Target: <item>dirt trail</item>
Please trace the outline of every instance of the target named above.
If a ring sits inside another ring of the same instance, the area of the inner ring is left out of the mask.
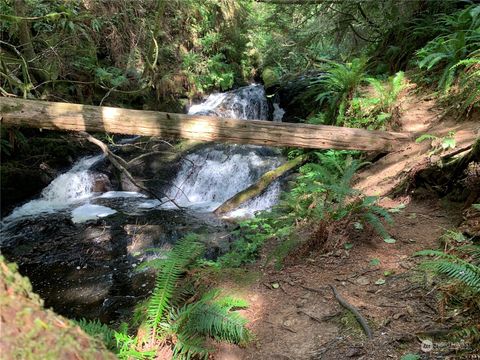
[[[455,228],[461,221],[461,204],[453,204],[431,197],[426,200],[405,196],[394,200],[384,197],[382,204],[392,208],[401,204],[406,206],[394,215],[394,225],[388,230],[397,243],[387,244],[380,237],[362,232],[352,235],[354,247],[349,250],[341,249],[326,255],[315,254],[301,260],[301,264],[288,266],[279,272],[264,266],[264,258],[247,271],[246,278],[257,278],[246,285],[240,286],[237,282],[227,281],[219,285],[248,299],[251,305],[245,312],[256,339],[245,348],[223,344],[215,356],[216,360],[267,359],[397,359],[408,353],[421,353],[420,342],[415,333],[443,326],[437,323],[436,300],[421,272],[415,270],[418,259],[411,256],[418,250],[438,247],[438,239],[446,230]],[[358,177],[356,187],[371,195],[386,196],[405,180],[414,167],[429,161],[430,142],[417,144],[413,141],[403,149],[385,156],[363,171]],[[440,120],[440,113],[433,100],[423,100],[409,93],[403,100],[403,111],[400,121],[404,131],[433,134],[442,137],[455,130],[456,149],[472,143],[479,135],[480,121],[457,123]],[[334,285],[342,296],[359,309],[368,321],[374,333],[373,340],[368,340],[350,313],[341,307],[333,295],[329,285]]]
[[[440,109],[437,108],[434,101],[427,98],[423,99],[414,94],[408,93],[401,102],[401,116],[399,121],[402,131],[414,132],[414,140],[424,133],[442,138],[453,132],[456,143],[455,148],[440,154],[445,156],[471,144],[480,136],[480,113],[468,121],[456,122],[450,118],[442,118]],[[389,153],[362,171],[356,178],[355,187],[367,195],[380,196],[385,196],[389,194],[404,182],[415,169],[438,160],[440,156],[430,156],[432,148],[431,141],[427,140],[420,143],[413,141],[397,151]]]
[[[377,237],[359,234],[351,250],[340,250],[326,256],[315,256],[302,260],[302,265],[290,266],[281,271],[267,270],[256,268],[251,271],[262,271],[261,278],[247,288],[227,283],[222,286],[246,296],[252,306],[244,313],[251,321],[251,328],[257,340],[245,349],[225,345],[215,358],[220,360],[249,359],[333,359],[355,358],[372,359],[397,359],[407,352],[420,352],[420,344],[412,334],[430,328],[437,328],[434,294],[426,294],[426,285],[418,273],[412,270],[418,260],[410,256],[420,249],[438,247],[437,239],[446,231],[458,225],[461,218],[457,209],[445,207],[438,199],[425,202],[412,201],[399,213],[394,215],[395,225],[390,230],[393,237],[398,241],[394,244],[387,244]],[[359,309],[368,320],[374,332],[374,339],[369,342],[353,319],[335,300],[328,285],[334,285],[342,296]],[[379,280],[385,280],[385,284],[380,285],[374,284]]]

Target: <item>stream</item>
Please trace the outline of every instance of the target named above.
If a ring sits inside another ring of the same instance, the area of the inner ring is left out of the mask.
[[[188,153],[182,158],[164,191],[165,201],[151,198],[144,194],[112,185],[116,182],[100,170],[105,162],[103,155],[89,156],[79,159],[70,169],[53,180],[38,197],[16,208],[2,220],[0,234],[0,249],[7,260],[17,262],[22,273],[30,278],[35,291],[45,300],[45,305],[66,316],[73,317],[99,318],[106,323],[130,312],[135,304],[149,295],[154,284],[154,273],[147,271],[138,272],[134,269],[142,262],[152,258],[151,248],[167,248],[189,232],[203,234],[207,247],[207,257],[214,258],[228,250],[232,240],[229,235],[231,222],[217,217],[212,213],[218,206],[259,179],[262,174],[280,165],[284,160],[278,150],[259,146],[242,145],[208,144]],[[284,113],[277,103],[269,106],[263,86],[255,84],[224,93],[211,94],[204,102],[190,107],[189,114],[211,115],[241,119],[259,119],[280,121]],[[276,181],[262,194],[226,215],[227,218],[250,217],[257,211],[268,209],[278,201],[282,183]],[[174,199],[181,209],[169,202],[167,198]],[[125,141],[137,141],[133,138]]]

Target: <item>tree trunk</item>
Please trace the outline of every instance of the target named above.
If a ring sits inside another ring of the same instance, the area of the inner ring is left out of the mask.
[[[389,151],[399,147],[402,143],[411,139],[409,134],[320,125],[281,123],[258,120],[242,120],[234,119],[126,109],[75,104],[26,100],[0,97],[0,113],[2,125],[57,130],[67,130],[93,132],[105,132],[123,134],[181,138],[202,141],[213,141],[270,146],[328,149],[375,150]]]

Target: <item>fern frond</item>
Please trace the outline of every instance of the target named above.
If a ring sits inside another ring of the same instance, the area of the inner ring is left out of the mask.
[[[110,328],[105,324],[101,323],[98,319],[92,320],[87,320],[83,318],[73,322],[79,326],[79,327],[89,335],[100,340],[105,344],[107,348],[111,350],[115,349],[115,331]]]
[[[247,341],[249,337],[249,333],[245,327],[247,320],[238,313],[232,310],[232,308],[243,308],[248,304],[243,300],[228,296],[226,297],[219,297],[219,292],[215,290],[204,294],[200,300],[192,304],[188,304],[178,310],[174,316],[175,325],[178,331],[188,336],[198,335],[201,334],[219,340],[227,341],[233,343],[241,343]]]
[[[454,262],[438,260],[439,261],[429,262],[424,265],[424,266],[433,270],[437,273],[446,275],[447,276],[459,280],[472,289],[472,291],[476,293],[480,293],[480,268],[472,265],[466,262],[462,263],[454,263]]]
[[[205,344],[205,338],[203,337],[192,335],[190,334],[178,333],[175,345],[173,351],[173,359],[185,360],[189,360],[195,358],[203,359],[207,360],[212,349],[207,348]]]
[[[157,276],[155,288],[149,301],[147,309],[147,322],[155,334],[157,328],[163,318],[165,310],[171,305],[170,302],[178,281],[187,268],[204,250],[204,246],[198,242],[196,236],[186,236],[175,245],[164,262]]]
[[[215,301],[211,302],[201,303],[193,310],[191,315],[188,320],[188,324],[185,325],[189,330],[193,332],[207,335],[215,339],[239,344],[238,343],[246,342],[250,335],[245,327],[247,320],[237,313],[229,311],[228,307],[223,307]]]
[[[463,341],[468,340],[470,343],[475,344],[480,344],[480,324],[469,326],[468,326],[458,330],[454,331],[451,335],[453,339],[459,341]]]
[[[437,274],[442,274],[447,276],[447,277],[461,281],[475,293],[480,293],[480,267],[477,266],[452,254],[447,254],[441,251],[435,250],[426,250],[415,253],[418,256],[435,256],[439,258],[432,261],[428,261],[421,264],[424,269],[431,271]]]
[[[224,296],[217,300],[217,304],[221,307],[229,311],[233,309],[244,309],[248,307],[249,303],[245,300],[244,299],[231,296]]]
[[[374,213],[370,212],[367,212],[362,215],[363,221],[371,225],[377,233],[381,235],[384,239],[389,238],[390,236],[380,220]]]

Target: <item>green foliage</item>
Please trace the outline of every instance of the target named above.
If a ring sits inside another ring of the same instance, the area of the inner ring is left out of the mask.
[[[270,225],[272,219],[265,213],[258,215],[254,218],[242,221],[238,224],[238,228],[232,232],[232,236],[236,239],[229,252],[218,259],[219,264],[224,267],[238,267],[242,265],[251,263],[255,261],[260,250],[266,240],[274,235],[276,229]]]
[[[455,132],[451,131],[445,136],[441,138],[430,134],[423,134],[417,138],[416,138],[415,142],[420,143],[427,140],[431,140],[431,150],[429,153],[430,156],[450,149],[454,149],[456,147]]]
[[[406,354],[402,356],[400,360],[420,360],[421,358],[421,356],[417,354],[408,353],[410,354]]]
[[[87,6],[79,1],[66,2],[59,0],[47,1],[31,0],[18,2],[2,2],[0,9],[2,20],[1,31],[5,36],[1,43],[2,51],[7,50],[0,63],[0,91],[25,97],[48,98],[58,96],[80,102],[98,104],[107,98],[126,103],[144,102],[152,95],[165,99],[175,96],[196,96],[212,89],[228,89],[235,83],[244,83],[253,76],[253,63],[247,49],[247,18],[251,9],[250,0],[225,0],[220,3],[215,0],[189,0],[116,2],[110,3],[95,1]],[[26,25],[21,31],[19,25]]]
[[[416,253],[417,256],[428,256],[435,257],[435,260],[422,262],[422,267],[426,270],[434,272],[435,274],[444,275],[448,278],[459,281],[475,294],[480,294],[480,267],[472,262],[465,260],[456,255],[445,253],[443,251],[433,250],[424,250]],[[473,254],[480,255],[480,246],[473,246]]]
[[[212,290],[202,294],[198,289],[188,290],[188,284],[182,284],[181,277],[199,258],[203,254],[204,248],[195,235],[188,235],[179,241],[170,251],[161,253],[161,258],[146,262],[147,266],[158,270],[155,288],[149,300],[139,305],[136,317],[140,320],[141,326],[146,325],[150,335],[150,344],[166,340],[172,344],[172,348],[175,359],[189,359],[196,358],[207,359],[212,350],[207,345],[207,338],[239,344],[249,341],[250,335],[245,326],[247,322],[236,310],[248,307],[248,303],[241,299],[230,296],[221,295],[218,290]],[[113,330],[98,321],[89,321],[81,320],[77,322],[87,333],[104,341],[108,348],[116,352],[120,359],[154,359],[157,351],[141,348],[142,343],[149,339],[140,339],[136,336],[130,335],[127,324],[122,324],[118,330]],[[191,296],[195,292],[196,301],[182,301],[182,295],[188,292]]]
[[[435,275],[445,302],[448,302],[456,320],[456,324],[453,327],[453,331],[449,333],[449,338],[454,341],[469,342],[473,347],[473,351],[479,350],[478,344],[480,344],[480,329],[477,321],[480,309],[480,245],[477,244],[465,238],[462,234],[452,231],[448,231],[442,238],[443,246],[445,250],[424,250],[418,252],[414,255],[433,258],[432,260],[425,260],[420,264],[420,268]]]
[[[174,349],[174,354],[180,358],[189,358],[193,356],[198,356],[202,358],[208,358],[209,351],[205,345],[205,338],[210,337],[220,341],[225,341],[238,344],[245,342],[250,338],[248,332],[245,328],[246,320],[232,309],[240,309],[249,306],[245,301],[228,296],[220,297],[218,291],[210,291],[202,296],[202,298],[194,303],[186,305],[170,312],[168,325],[165,325],[164,330],[176,335],[178,340]]]
[[[363,164],[351,158],[356,152],[348,151],[331,151],[311,153],[317,158],[318,163],[309,163],[300,168],[300,174],[290,192],[284,194],[279,203],[269,212],[265,212],[254,218],[240,223],[239,228],[232,233],[238,239],[233,243],[231,251],[219,259],[219,265],[227,267],[235,267],[254,261],[265,241],[271,238],[277,239],[277,245],[268,260],[275,259],[277,266],[294,249],[305,240],[297,236],[296,231],[298,225],[309,223],[314,224],[320,221],[331,223],[345,219],[358,224],[361,229],[368,224],[386,239],[391,238],[383,225],[382,220],[392,222],[391,216],[388,211],[376,204],[376,197],[364,196],[350,186],[355,173]]]
[[[161,260],[157,259],[146,264],[159,270],[155,288],[150,299],[146,305],[146,322],[152,334],[153,339],[171,337],[176,339],[173,350],[175,358],[182,359],[189,359],[195,356],[202,358],[207,358],[210,351],[206,346],[206,338],[210,337],[220,341],[226,341],[234,343],[240,343],[248,340],[248,333],[245,328],[246,320],[232,309],[243,308],[247,306],[245,301],[231,297],[220,296],[219,291],[211,291],[206,293],[197,301],[180,306],[174,306],[180,299],[181,289],[178,289],[181,277],[196,260],[203,254],[204,248],[197,240],[197,236],[189,235],[178,242],[169,253],[163,254]]]
[[[375,78],[367,78],[368,82],[374,90],[375,95],[367,94],[354,97],[351,101],[347,114],[346,125],[352,127],[361,127],[371,129],[385,129],[387,122],[393,118],[398,111],[397,101],[401,91],[406,87],[404,72],[399,72],[385,81]]]
[[[110,350],[116,350],[116,343],[115,336],[116,332],[107,326],[108,325],[103,324],[98,320],[91,320],[81,319],[75,322],[79,327],[89,335],[102,341],[106,346]]]
[[[382,234],[386,235],[377,216],[390,220],[390,216],[386,210],[375,205],[377,198],[363,196],[356,190],[351,187],[351,182],[356,171],[365,164],[352,159],[348,151],[328,151],[324,153],[316,152],[318,163],[310,163],[303,166],[300,170],[300,175],[297,180],[297,184],[292,190],[280,203],[280,207],[292,223],[306,219],[323,219],[327,218],[336,221],[355,214],[360,216],[360,220],[370,223]],[[355,197],[356,201],[350,201]]]
[[[196,241],[197,237],[194,235],[189,235],[180,240],[167,255],[167,257],[160,264],[155,287],[147,307],[147,318],[148,324],[155,336],[159,325],[164,318],[166,310],[171,306],[171,299],[178,281],[192,263],[203,253],[204,249],[203,245]]]
[[[325,67],[325,73],[321,73],[318,77],[309,80],[309,89],[302,95],[303,99],[313,95],[320,109],[323,109],[326,113],[326,119],[331,119],[325,124],[342,126],[345,121],[345,114],[348,105],[359,85],[366,80],[365,71],[367,59],[363,58],[356,58],[348,63],[340,63],[329,61]]]
[[[438,78],[438,88],[445,92],[449,91],[454,81],[456,74],[467,65],[464,60],[473,56],[478,50],[480,46],[480,5],[472,5],[451,15],[445,15],[436,21],[439,29],[445,29],[444,34],[440,35],[433,40],[429,42],[417,52],[419,68],[424,70],[428,73],[432,74]]]
[[[458,68],[463,68],[463,71],[460,71],[455,88],[450,92],[453,99],[452,103],[456,103],[461,113],[467,113],[475,107],[480,107],[480,86],[477,85],[480,83],[480,51],[474,52],[476,53],[471,54],[469,58],[462,60],[453,66],[452,70],[456,70]]]

